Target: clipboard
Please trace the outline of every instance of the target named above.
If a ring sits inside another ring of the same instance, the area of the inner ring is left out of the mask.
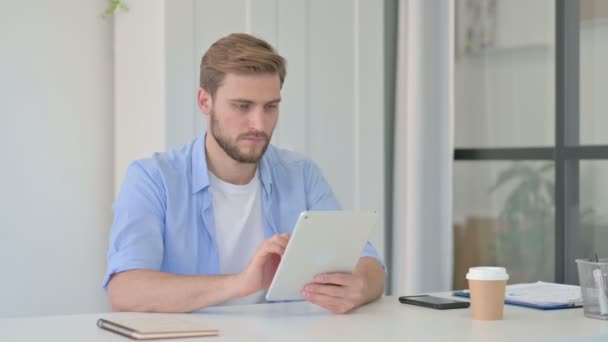
[[[579,308],[582,307],[582,300],[579,286],[560,284],[541,282],[527,283],[522,284],[508,285],[506,289],[505,304],[513,305],[541,310],[553,310]],[[452,292],[453,295],[459,297],[470,298],[470,292],[466,290]]]

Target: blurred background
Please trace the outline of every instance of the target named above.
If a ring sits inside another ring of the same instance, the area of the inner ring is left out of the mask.
[[[186,0],[72,0],[44,1],[0,1],[0,134],[2,195],[0,202],[0,259],[3,265],[0,286],[0,317],[97,312],[110,310],[101,282],[104,275],[108,235],[113,218],[111,207],[130,161],[179,146],[204,133],[204,120],[195,103],[200,59],[211,43],[232,32],[248,32],[269,41],[288,61],[288,74],[282,93],[281,115],[272,143],[305,154],[318,163],[345,209],[377,209],[382,217],[370,239],[388,264],[387,294],[401,295],[466,288],[465,274],[469,266],[494,265],[507,267],[512,283],[543,281],[578,283],[574,259],[608,255],[608,101],[608,1],[596,0]]]

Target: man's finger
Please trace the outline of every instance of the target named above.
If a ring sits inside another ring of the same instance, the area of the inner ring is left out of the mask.
[[[306,300],[313,304],[317,305],[326,309],[330,311],[335,314],[343,314],[348,312],[352,310],[355,306],[345,300],[334,297],[329,296],[322,294],[313,294],[303,291],[304,296]]]
[[[284,254],[285,248],[273,243],[267,242],[262,246],[262,247],[257,254],[257,255],[261,257],[264,256],[271,254],[277,254],[281,256]]]
[[[318,305],[327,309],[333,312],[332,308],[337,308],[340,306],[341,300],[338,298],[330,296],[324,294],[314,293],[303,291],[302,293],[305,299],[309,302]]]
[[[333,297],[340,298],[345,298],[346,294],[346,291],[344,287],[336,285],[309,284],[304,287],[304,291],[317,294],[322,294]]]
[[[275,235],[267,241],[274,243],[276,243],[284,247],[286,247],[288,243],[289,239],[287,234],[278,234],[280,235]]]
[[[326,284],[332,284],[336,285],[347,286],[352,284],[354,280],[354,275],[347,273],[328,273],[324,274],[317,275],[314,279],[315,283]]]
[[[281,254],[281,256],[284,252],[286,248],[286,246],[279,242],[273,241],[269,241],[269,245],[272,246],[274,246],[278,248],[282,251]]]

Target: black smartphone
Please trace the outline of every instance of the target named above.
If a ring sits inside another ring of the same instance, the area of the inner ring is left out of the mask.
[[[471,304],[468,302],[455,300],[427,295],[418,295],[414,296],[402,296],[398,298],[401,303],[427,307],[442,310],[447,309],[468,308]]]

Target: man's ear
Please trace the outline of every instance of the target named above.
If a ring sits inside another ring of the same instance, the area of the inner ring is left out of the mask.
[[[201,88],[198,89],[197,104],[201,112],[207,115],[209,114],[213,105],[213,101],[212,97],[205,89]]]

